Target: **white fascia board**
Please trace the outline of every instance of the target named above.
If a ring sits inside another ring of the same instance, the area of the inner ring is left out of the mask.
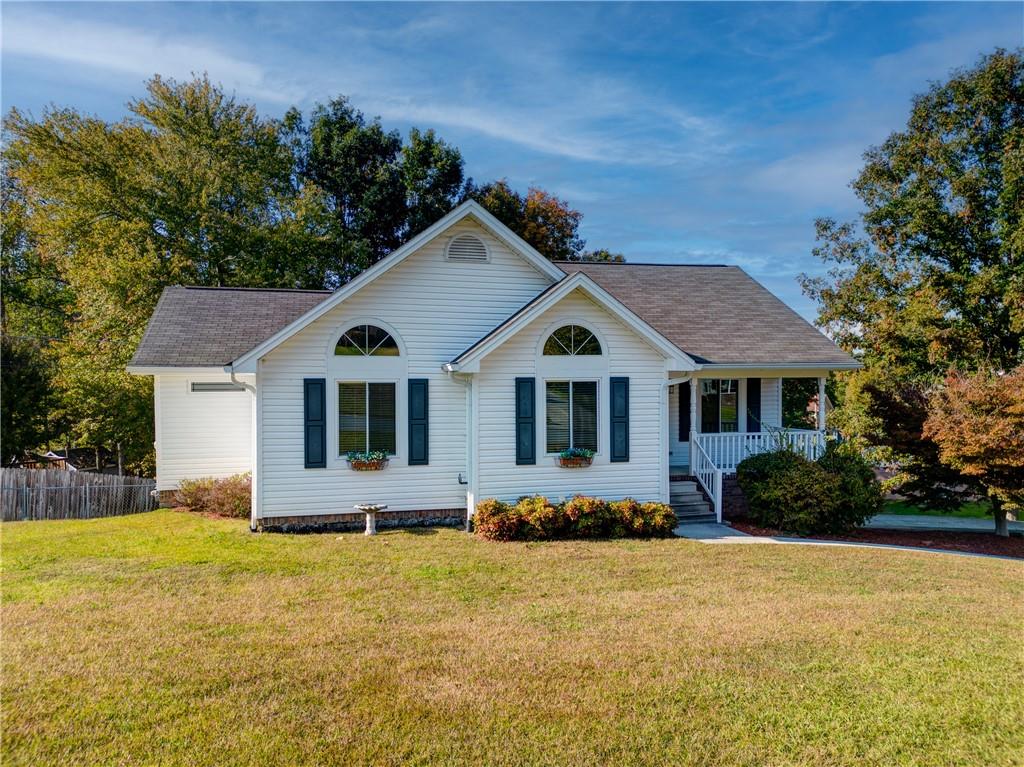
[[[199,375],[222,374],[230,372],[230,367],[219,366],[189,367],[161,366],[140,366],[130,365],[125,368],[128,373],[136,375]]]
[[[694,370],[699,367],[695,362],[591,279],[582,272],[577,272],[560,283],[548,294],[478,347],[473,350],[457,363],[448,363],[446,369],[469,373],[478,372],[480,361],[488,354],[503,344],[541,314],[551,308],[577,288],[584,290],[606,310],[621,321],[663,355],[673,370]]]
[[[255,372],[255,360],[262,357],[272,349],[335,307],[347,298],[400,263],[409,255],[444,231],[471,215],[496,236],[522,255],[525,260],[554,281],[564,278],[564,272],[540,254],[476,202],[471,200],[464,203],[358,276],[281,330],[235,360],[231,366],[238,373]]]
[[[827,373],[833,370],[858,370],[864,367],[862,363],[852,359],[848,362],[841,362],[823,363],[819,362],[799,363],[723,363],[717,364],[707,363],[702,366],[701,371],[711,375],[717,375],[724,372],[733,371],[744,371],[749,372],[764,371],[778,376],[787,372],[798,373],[813,377],[815,373]]]

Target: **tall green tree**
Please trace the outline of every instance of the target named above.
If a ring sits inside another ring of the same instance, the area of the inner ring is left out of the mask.
[[[814,254],[834,267],[825,279],[802,278],[805,291],[819,303],[819,323],[829,329],[840,345],[862,358],[866,368],[846,381],[847,397],[842,418],[860,427],[869,441],[896,451],[915,481],[906,487],[920,500],[937,505],[954,503],[957,488],[973,489],[974,483],[955,466],[937,461],[938,449],[922,432],[929,390],[952,368],[970,371],[984,366],[1007,370],[1021,363],[1024,322],[1024,64],[1021,51],[997,51],[915,98],[907,126],[865,153],[865,166],[851,186],[866,208],[859,227],[827,220],[817,221],[819,245]],[[915,409],[920,417],[906,417]]]
[[[290,110],[285,121],[303,181],[319,189],[330,216],[330,236],[341,262],[337,264],[339,282],[348,280],[450,211],[456,204],[463,186],[463,162],[460,152],[432,132],[412,129],[406,143],[397,131],[385,131],[379,119],[369,120],[343,96],[314,108],[307,127],[297,109]]]
[[[91,444],[123,444],[128,462],[140,467],[151,453],[152,431],[151,383],[126,373],[125,368],[163,287],[176,284],[320,287],[330,269],[319,209],[294,182],[292,155],[275,122],[260,118],[250,105],[240,104],[204,77],[183,84],[157,77],[147,83],[147,96],[129,103],[129,117],[113,125],[68,109],[50,109],[37,121],[13,109],[5,122],[5,161],[25,200],[26,223],[37,262],[52,264],[71,297],[62,341],[54,347],[57,358],[57,380],[76,439]]]

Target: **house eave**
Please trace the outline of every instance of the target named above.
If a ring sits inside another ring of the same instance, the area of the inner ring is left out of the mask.
[[[130,374],[143,376],[148,375],[199,375],[222,374],[231,372],[230,366],[217,365],[205,366],[172,366],[150,365],[128,365],[125,370]]]

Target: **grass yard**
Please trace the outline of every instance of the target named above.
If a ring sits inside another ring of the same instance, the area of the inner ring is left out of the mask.
[[[904,500],[891,500],[886,502],[883,513],[888,514],[936,516],[946,516],[964,518],[991,518],[990,504],[986,501],[974,501],[965,503],[950,513],[920,507]]]
[[[1021,765],[1024,754],[1024,568],[1019,562],[878,550],[759,545],[708,545],[681,540],[527,544],[489,544],[452,530],[385,533],[369,540],[361,535],[250,535],[245,522],[209,519],[175,511],[89,521],[7,523],[2,526],[2,744],[4,765],[186,764],[747,765]]]

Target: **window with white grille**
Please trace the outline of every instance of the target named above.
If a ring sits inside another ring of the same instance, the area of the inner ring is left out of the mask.
[[[466,262],[487,262],[489,258],[487,247],[481,238],[471,234],[459,234],[449,241],[446,251],[447,260]]]

